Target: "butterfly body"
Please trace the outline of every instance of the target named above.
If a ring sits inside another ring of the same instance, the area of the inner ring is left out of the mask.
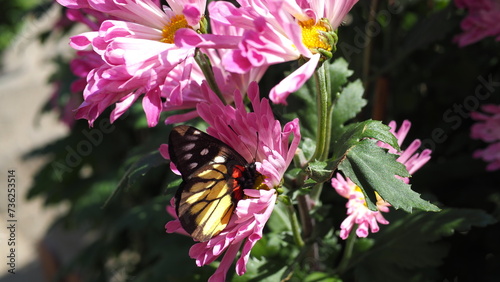
[[[218,234],[227,226],[238,201],[244,198],[243,190],[254,188],[257,178],[261,175],[256,171],[255,163],[248,163],[240,154],[223,142],[193,127],[182,125],[174,128],[169,137],[169,153],[171,161],[175,164],[182,176],[183,181],[176,192],[176,212],[183,229],[195,239],[202,242],[206,241]]]

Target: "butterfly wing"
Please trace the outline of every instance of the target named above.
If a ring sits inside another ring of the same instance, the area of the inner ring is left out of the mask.
[[[243,170],[248,164],[244,158],[231,148],[219,140],[207,134],[192,127],[182,125],[174,128],[170,134],[169,141],[169,152],[171,160],[182,175],[183,181],[176,194],[176,211],[182,226],[194,239],[203,242],[208,240],[222,231],[228,223],[235,208],[236,203],[233,191],[240,189],[238,181],[233,177],[235,170]]]

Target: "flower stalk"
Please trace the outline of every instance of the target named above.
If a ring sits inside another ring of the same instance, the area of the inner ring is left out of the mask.
[[[291,227],[294,240],[296,245],[300,248],[304,246],[304,242],[301,236],[301,234],[300,225],[294,208],[293,205],[287,205],[287,208],[291,224]]]
[[[316,83],[317,97],[318,119],[317,130],[316,149],[310,161],[323,161],[327,159],[329,152],[329,146],[331,138],[331,130],[332,100],[330,78],[328,74],[328,64],[322,64],[317,70],[314,75]],[[312,189],[311,198],[317,203],[322,189],[322,184],[318,184]]]
[[[348,238],[347,239],[342,259],[341,260],[337,269],[337,274],[341,274],[345,272],[348,268],[353,252],[354,246],[356,239],[356,229],[358,228],[353,228],[350,233]]]

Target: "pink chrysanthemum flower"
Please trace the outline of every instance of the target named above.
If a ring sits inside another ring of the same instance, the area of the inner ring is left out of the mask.
[[[348,178],[344,178],[341,174],[337,173],[336,177],[332,178],[331,184],[340,195],[348,199],[346,206],[348,217],[342,222],[341,226],[340,237],[345,240],[349,235],[353,227],[357,224],[356,235],[359,237],[367,237],[370,232],[375,233],[379,231],[379,224],[387,224],[389,223],[383,216],[381,212],[388,212],[390,204],[386,202],[376,193],[377,203],[377,211],[373,211],[368,209],[365,198],[360,188]],[[422,142],[416,138],[403,152],[398,152],[393,148],[387,144],[380,142],[377,143],[380,147],[389,149],[390,154],[391,153],[400,155],[397,161],[405,165],[409,173],[412,174],[430,160],[430,156],[431,150],[427,149],[423,150],[420,154],[416,153]],[[411,126],[409,121],[405,120],[398,131],[396,133],[396,124],[393,120],[389,124],[391,131],[398,140],[398,144],[401,146]],[[409,183],[409,179],[396,176],[401,179],[406,183]]]
[[[473,156],[476,158],[480,158],[489,163],[485,170],[492,171],[500,169],[500,105],[489,104],[481,106],[484,113],[478,112],[472,112],[471,117],[478,122],[471,127],[471,138],[478,139],[491,144],[485,149],[475,151]]]
[[[63,93],[61,89],[61,84],[59,81],[55,83],[55,89],[50,101],[54,110],[60,113],[60,120],[69,127],[71,128],[75,121],[75,110],[82,102],[82,96],[75,94],[82,92],[85,88],[86,82],[86,78],[92,69],[98,67],[104,63],[100,56],[96,52],[83,50],[77,51],[75,56],[70,62],[70,70],[79,78],[71,83],[70,90],[73,93]],[[55,29],[67,29],[76,23],[80,23],[86,25],[91,30],[97,31],[101,23],[105,20],[110,19],[109,16],[91,9],[84,8],[79,10],[73,9],[66,9],[65,13],[54,26]]]
[[[249,162],[255,162],[257,171],[266,177],[263,183],[269,189],[246,189],[242,191],[247,197],[239,201],[229,223],[223,231],[206,242],[196,243],[190,250],[189,255],[196,260],[198,266],[209,264],[223,254],[224,255],[217,270],[211,277],[209,281],[224,281],[228,270],[239,252],[241,252],[236,264],[236,274],[243,275],[246,271],[246,265],[249,259],[250,251],[258,240],[262,238],[263,229],[273,210],[276,202],[277,195],[275,187],[279,186],[285,172],[292,160],[301,137],[297,118],[286,124],[282,130],[279,122],[274,117],[267,98],[260,100],[257,83],[253,83],[249,86],[248,93],[254,112],[247,112],[240,93],[235,93],[235,107],[224,105],[212,91],[204,84],[202,89],[207,98],[207,102],[201,103],[198,107],[199,115],[210,125],[206,132],[232,147]],[[174,220],[166,224],[167,232],[183,232],[179,220]],[[168,158],[168,145],[162,145],[160,151],[164,157]]]
[[[167,1],[170,7],[164,7],[163,11],[159,6],[159,1],[147,0],[100,1],[96,0],[57,0],[61,4],[72,9],[86,8],[109,15],[113,20],[104,20],[97,31],[88,32],[72,37],[70,43],[73,48],[81,50],[91,46],[96,53],[100,55],[104,63],[91,71],[87,77],[87,85],[84,91],[84,103],[79,107],[76,117],[88,119],[91,126],[95,119],[108,107],[116,103],[115,108],[111,114],[111,121],[115,120],[127,110],[140,96],[144,95],[142,103],[149,126],[155,126],[158,122],[164,100],[169,101],[172,87],[164,86],[173,80],[168,77],[177,67],[182,70],[188,69],[193,62],[194,48],[179,48],[175,46],[174,41],[176,31],[182,28],[188,28],[199,31],[202,17],[205,10],[206,0],[195,0]],[[179,83],[180,87],[188,85],[192,75],[182,71],[181,81],[188,81],[184,83]],[[172,99],[179,103],[179,99]]]
[[[231,104],[234,100],[234,94],[236,90],[245,95],[248,87],[252,81],[259,82],[267,69],[267,66],[255,67],[244,73],[237,73],[228,71],[222,62],[223,58],[227,56],[230,50],[222,48],[215,49],[211,48],[200,49],[200,51],[207,55],[211,64],[215,81],[226,104]],[[205,100],[205,96],[201,90],[201,83],[205,78],[196,64],[191,72],[192,77],[202,77],[198,79],[193,78],[189,87],[186,87],[182,94],[183,104],[167,102],[164,105],[164,111],[184,109],[196,109],[196,105]],[[217,14],[210,17],[212,34],[201,35],[205,37],[218,36],[222,36],[226,42],[231,40],[231,38],[238,38],[244,33],[245,29],[232,26],[217,24],[218,19]],[[169,124],[183,122],[198,116],[198,112],[195,110],[182,114],[168,116],[165,122]],[[188,41],[191,39],[198,39],[199,34],[192,36],[192,29],[182,29],[177,32],[176,40],[179,42]],[[180,95],[176,92],[172,92],[171,99],[173,100]],[[176,85],[178,79],[172,79],[172,85]],[[194,46],[197,44],[192,44],[189,46]]]
[[[73,74],[79,78],[71,83],[71,91],[74,93],[78,93],[84,91],[86,84],[86,78],[91,71],[96,68],[100,66],[104,63],[101,58],[98,54],[92,51],[85,50],[81,50],[76,52],[75,58],[71,60],[70,64],[70,68]]]
[[[176,70],[170,74],[171,83],[165,87],[179,88],[178,86],[181,82],[182,72],[191,72],[191,78],[189,85],[185,86],[182,93],[176,89],[172,90],[169,100],[164,103],[163,111],[184,110],[189,111],[181,114],[171,115],[165,119],[165,124],[181,123],[199,116],[196,106],[201,102],[206,101],[206,97],[201,89],[201,85],[205,78],[201,70],[197,64],[191,64],[192,69]],[[221,62],[221,58],[228,50],[205,49],[207,50],[201,50],[210,60],[215,81],[226,104],[230,104],[234,102],[234,94],[236,90],[246,96],[248,85],[253,81],[259,82],[267,67],[255,68],[245,74],[241,74],[229,72],[224,68]],[[176,102],[177,98],[180,101]]]
[[[181,46],[194,46],[210,48],[229,48],[234,49],[223,58],[223,64],[228,71],[239,73],[244,73],[249,71],[253,68],[306,58],[307,62],[288,76],[272,89],[270,93],[270,99],[275,103],[286,103],[286,97],[291,93],[297,90],[311,77],[319,63],[322,54],[317,50],[333,51],[334,47],[325,34],[336,30],[345,16],[358,0],[315,0],[307,1],[285,0],[261,0],[249,1],[241,0],[237,2],[242,6],[238,8],[226,1],[217,1],[210,3],[209,9],[213,26],[220,25],[245,29],[241,37],[219,37],[199,35],[191,31],[186,31],[183,37],[175,43]]]
[[[461,48],[462,47],[472,44],[490,36],[494,36],[497,41],[500,41],[500,23],[498,20],[500,17],[500,1],[496,0],[455,0],[456,6],[468,10],[468,15],[461,21],[461,26],[463,33],[455,37],[455,40]]]

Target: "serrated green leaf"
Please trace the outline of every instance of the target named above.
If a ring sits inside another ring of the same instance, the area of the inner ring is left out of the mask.
[[[364,139],[368,138],[372,138],[390,145],[397,150],[399,150],[398,140],[389,130],[391,129],[379,121],[371,120],[367,120],[365,121],[351,124],[343,129],[340,134],[335,135],[336,137],[333,143],[333,150],[335,158],[341,158],[349,149],[357,144]]]
[[[338,58],[332,63],[328,63],[328,71],[330,78],[331,84],[331,90],[333,95],[341,91],[342,87],[348,82],[347,78],[353,74],[353,71],[348,69],[348,62],[343,58]]]
[[[330,179],[333,172],[336,168],[339,162],[337,160],[337,162],[332,160],[329,160],[325,161],[318,161],[310,162],[308,165],[307,171],[310,179],[314,180],[314,182],[319,183],[325,182],[326,181]]]
[[[492,216],[481,210],[448,208],[436,213],[417,212],[406,215],[398,220],[390,223],[390,225],[373,235],[375,243],[373,248],[357,257],[359,264],[355,265],[356,278],[360,281],[422,281],[422,269],[439,266],[448,251],[448,246],[439,240],[443,237],[452,235],[456,231],[464,232],[470,230],[473,226],[480,227],[496,223],[496,221]]]
[[[333,108],[332,117],[332,125],[334,129],[342,127],[343,124],[356,116],[367,103],[367,101],[361,97],[363,97],[364,89],[361,80],[357,80],[351,83],[350,83],[343,89],[338,97],[335,101]]]
[[[372,138],[394,146],[399,149],[396,137],[389,131],[389,127],[383,124],[380,121],[368,120],[366,121],[352,124],[344,128],[342,135],[338,136],[336,140],[333,141],[333,157],[325,161],[317,161],[309,163],[307,170],[310,180],[304,184],[310,185],[317,183],[321,183],[329,180],[338,166],[344,159],[350,150],[352,148],[356,146],[362,141],[367,138]]]
[[[376,210],[375,202],[376,203],[375,191],[386,201],[390,203],[395,208],[411,212],[414,207],[426,211],[438,211],[439,209],[434,205],[420,198],[419,194],[411,190],[409,185],[394,176],[410,177],[404,165],[396,161],[398,155],[389,154],[383,149],[376,145],[374,140],[366,139],[350,149],[344,161],[339,165],[339,169],[357,185],[361,188],[366,198],[367,204],[370,209]]]

